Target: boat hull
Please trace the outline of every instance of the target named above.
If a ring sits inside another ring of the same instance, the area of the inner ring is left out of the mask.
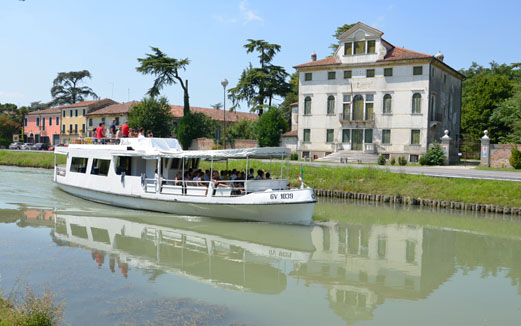
[[[97,202],[125,208],[154,211],[179,215],[198,216],[229,219],[257,221],[275,223],[308,224],[312,223],[312,214],[316,202],[312,189],[300,189],[290,190],[298,197],[309,197],[308,201],[285,202],[269,203],[264,202],[260,203],[227,203],[188,201],[186,197],[179,200],[174,197],[169,200],[117,194],[64,184],[57,182],[58,187],[69,194],[85,199]]]

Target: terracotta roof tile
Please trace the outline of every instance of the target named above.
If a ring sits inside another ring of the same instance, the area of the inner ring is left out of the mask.
[[[281,135],[284,137],[297,137],[298,135],[298,130],[292,130],[287,132]]]
[[[237,122],[245,119],[250,121],[259,119],[257,114],[242,112],[231,112],[227,111],[226,114],[226,122]],[[220,121],[224,121],[224,110],[220,110],[208,108],[196,107],[190,107],[190,112],[199,112],[204,114],[210,117],[215,120]],[[171,105],[171,111],[174,118],[180,118],[184,116],[183,110],[184,106]]]
[[[129,101],[129,102],[113,104],[105,107],[101,109],[87,113],[86,116],[98,115],[117,114],[121,114],[128,113],[134,104],[138,104],[140,102],[134,101]]]
[[[61,106],[60,109],[67,108],[82,107],[86,107],[97,106],[101,104],[116,104],[117,102],[107,98],[99,100],[84,101],[68,105]]]
[[[405,60],[414,59],[433,58],[433,56],[419,52],[407,49],[400,47],[394,47],[387,51],[387,53],[383,59],[378,60],[378,62],[387,61]]]
[[[33,111],[28,113],[27,115],[32,115],[49,114],[60,114],[61,112],[61,107],[53,107],[55,108],[51,108],[42,110]]]
[[[294,68],[299,68],[316,66],[331,65],[338,65],[341,63],[337,61],[334,56],[331,56],[320,60],[313,61],[298,65],[294,66]]]

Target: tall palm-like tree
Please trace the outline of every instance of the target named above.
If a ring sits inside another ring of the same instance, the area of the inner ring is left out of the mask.
[[[52,105],[60,105],[71,104],[84,101],[86,97],[90,96],[94,98],[98,97],[90,87],[79,85],[85,77],[91,79],[91,73],[87,70],[81,70],[83,71],[60,72],[53,82],[53,86],[51,89],[51,94],[53,98]]]
[[[154,83],[147,93],[150,97],[155,97],[159,95],[162,88],[166,85],[171,85],[179,82],[184,92],[184,115],[190,114],[190,110],[188,90],[188,80],[183,81],[183,80],[179,75],[179,70],[186,70],[186,66],[191,62],[188,58],[182,59],[171,58],[156,47],[151,47],[153,54],[146,54],[146,58],[137,58],[138,61],[141,65],[135,69],[145,75],[149,74],[155,77]]]

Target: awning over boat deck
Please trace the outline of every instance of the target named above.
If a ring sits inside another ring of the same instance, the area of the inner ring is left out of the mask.
[[[113,151],[112,155],[136,156],[140,156],[146,159],[171,158],[199,158],[208,160],[212,159],[217,160],[251,158],[257,158],[261,159],[270,158],[276,158],[289,157],[290,153],[290,149],[283,147],[266,147],[264,148],[252,148],[238,149],[216,150],[206,150],[170,151],[162,151],[160,150],[155,153],[136,151]]]

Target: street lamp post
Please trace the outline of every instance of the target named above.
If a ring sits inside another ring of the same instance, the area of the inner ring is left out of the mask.
[[[228,80],[226,78],[221,81],[221,85],[223,86],[224,94],[223,104],[224,118],[224,140],[223,138],[224,149],[226,149],[226,88],[228,84]]]

